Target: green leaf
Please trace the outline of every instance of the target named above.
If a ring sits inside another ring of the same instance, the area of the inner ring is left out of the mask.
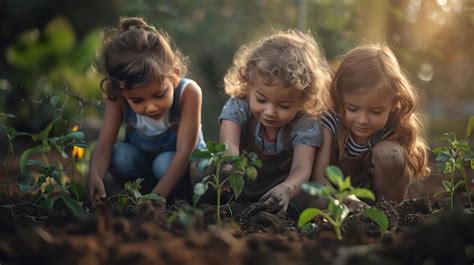
[[[248,165],[248,159],[246,157],[242,157],[233,164],[236,169],[242,171],[246,171],[246,169]]]
[[[343,174],[341,170],[337,167],[332,165],[326,168],[326,173],[330,181],[340,190],[341,184],[343,180]]]
[[[39,177],[37,181],[37,187],[40,188],[44,182],[45,182],[47,177],[44,175],[43,175]]]
[[[48,184],[45,189],[43,193],[47,194],[51,193],[54,189],[54,185],[52,184]]]
[[[344,208],[342,203],[338,200],[330,200],[328,206],[328,210],[330,213],[330,217],[331,215],[336,222],[337,222],[342,219],[343,218],[341,218],[344,212]]]
[[[57,96],[55,95],[51,97],[50,100],[50,104],[54,107],[56,107],[58,105],[60,98]]]
[[[64,137],[63,135],[63,143],[69,143],[75,141],[83,141],[85,137],[84,133],[80,131],[70,131],[72,132],[68,132]]]
[[[49,169],[51,169],[51,173],[48,175],[50,176],[55,180],[58,185],[62,185],[62,182],[61,177],[58,171],[52,167]]]
[[[246,169],[246,174],[249,179],[253,181],[257,178],[257,175],[258,173],[256,168],[252,166],[248,166]]]
[[[306,224],[311,221],[317,216],[320,215],[324,217],[325,219],[333,221],[332,220],[332,219],[328,214],[321,210],[316,208],[307,208],[300,214],[298,218],[297,225],[300,229],[301,228]]]
[[[244,186],[244,181],[242,177],[234,175],[230,176],[227,179],[229,186],[234,193],[236,199],[237,198],[238,198],[243,190]]]
[[[304,183],[301,185],[301,189],[309,194],[313,196],[321,196],[321,188],[324,186],[319,183],[314,182],[310,182],[308,183]]]
[[[208,159],[212,157],[212,156],[207,149],[198,149],[194,151],[193,151],[189,157],[190,160],[193,161],[199,160],[202,159]]]
[[[470,137],[474,128],[474,116],[471,116],[468,122],[467,130],[466,133],[467,137]]]
[[[46,152],[50,150],[50,147],[48,146],[35,146],[37,147],[30,148],[22,152],[21,156],[20,157],[20,169],[21,171],[25,171],[26,169],[26,164],[28,160],[29,157],[33,154]]]
[[[239,160],[241,158],[238,156],[224,156],[223,158],[222,156],[222,161],[224,162],[233,163]]]
[[[30,189],[31,189],[32,182],[33,182],[31,173],[27,171],[22,171],[24,172],[20,172],[18,176],[17,174],[17,181],[18,187],[21,192],[24,192]]]
[[[43,203],[45,207],[51,210],[55,209],[54,208],[54,205],[56,201],[59,197],[54,197],[50,198],[48,197],[44,197],[44,199]]]
[[[447,180],[443,180],[442,183],[442,187],[443,185],[444,190],[450,192],[452,190],[453,186],[451,182]]]
[[[81,201],[84,194],[85,190],[83,185],[79,183],[74,183],[69,186],[69,189],[72,193],[77,201]]]
[[[228,145],[219,143],[212,141],[211,141],[207,143],[207,149],[208,149],[210,153],[217,154],[215,155],[225,152],[227,150],[227,146]]]
[[[66,145],[69,146],[75,146],[83,148],[89,148],[90,145],[87,143],[83,141],[75,141],[72,143]]]
[[[373,192],[370,190],[363,188],[355,188],[351,190],[351,192],[352,194],[359,198],[364,198],[372,200],[375,200],[375,196]]]
[[[33,160],[27,160],[26,162],[26,166],[31,166],[36,167],[40,169],[42,171],[48,167],[48,165],[47,165],[41,161]]]
[[[73,199],[69,196],[65,194],[61,194],[60,198],[65,204],[70,211],[77,217],[82,217],[86,215],[86,213],[81,204],[77,201]]]
[[[466,161],[470,161],[474,160],[474,151],[469,151],[467,152],[466,153],[464,159]]]
[[[116,201],[115,206],[116,207],[118,211],[123,211],[126,206],[128,205],[129,199],[128,197],[123,196],[121,197]]]
[[[202,195],[193,194],[192,198],[193,202],[193,205],[195,208],[199,200]]]
[[[259,168],[261,168],[263,166],[263,162],[261,160],[257,159],[258,160],[252,160],[251,164],[256,167]]]
[[[465,184],[465,180],[464,182],[463,180],[458,182],[454,185],[453,190],[457,190],[459,187],[460,186]]]
[[[193,191],[195,195],[201,196],[207,191],[208,187],[209,186],[205,184],[200,182],[200,183],[195,184]]]
[[[341,190],[345,190],[350,188],[351,186],[352,188],[351,184],[351,180],[350,176],[346,176],[348,177],[345,177],[343,181],[341,182],[341,186],[338,188]]]
[[[151,200],[156,201],[162,204],[164,204],[166,203],[166,199],[163,197],[155,193],[149,193],[144,195],[141,197],[147,200]]]
[[[200,160],[199,160],[197,164],[197,167],[200,172],[203,173],[205,172],[207,167],[210,165],[211,161],[210,159],[205,158]]]
[[[364,212],[366,216],[372,220],[380,227],[382,236],[386,231],[387,231],[389,223],[389,221],[387,217],[384,212],[379,210],[375,208],[366,208]]]

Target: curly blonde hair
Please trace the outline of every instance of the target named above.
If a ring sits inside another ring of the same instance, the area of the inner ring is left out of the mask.
[[[393,101],[395,108],[390,114],[385,128],[394,131],[387,140],[399,142],[405,151],[405,159],[410,175],[418,179],[423,178],[429,174],[430,170],[427,165],[428,153],[428,147],[422,135],[422,126],[420,115],[417,110],[418,96],[416,89],[409,81],[400,66],[392,50],[386,44],[370,44],[353,49],[345,54],[330,86],[330,95],[334,109],[344,121],[345,113],[344,103],[342,99],[344,93],[350,94],[367,91],[369,89],[383,89]],[[341,122],[338,138],[338,149],[341,157],[344,153],[344,148],[347,142],[350,130]]]
[[[297,30],[290,30],[286,31],[279,31],[260,39],[253,43],[240,47],[234,57],[233,64],[224,77],[225,92],[230,96],[242,99],[248,97],[251,88],[255,85],[257,78],[261,79],[265,85],[273,85],[275,84],[299,91],[303,97],[304,102],[302,111],[309,114],[316,115],[321,114],[325,108],[326,94],[331,78],[331,72],[322,50],[316,42],[314,38],[308,33],[303,33]]]
[[[135,17],[123,17],[119,19],[118,27],[104,30],[103,37],[103,45],[100,53],[101,59],[101,69],[105,76],[101,83],[101,88],[105,93],[108,99],[113,100],[117,100],[117,92],[122,89],[131,89],[148,84],[154,81],[159,81],[163,82],[165,78],[176,77],[177,70],[181,76],[185,75],[187,70],[186,59],[177,48],[173,47],[169,36],[164,32],[148,24],[143,18]]]

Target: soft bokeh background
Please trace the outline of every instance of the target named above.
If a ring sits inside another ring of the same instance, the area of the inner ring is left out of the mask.
[[[440,143],[444,132],[452,131],[464,138],[468,117],[474,114],[474,1],[470,0],[241,0],[180,0],[170,1],[148,0],[103,0],[70,2],[59,0],[0,0],[0,114],[0,122],[24,131],[35,132],[45,127],[58,113],[58,108],[50,105],[51,97],[60,96],[59,107],[64,105],[65,129],[78,124],[86,131],[90,142],[95,141],[103,112],[99,87],[101,77],[93,65],[95,54],[100,45],[100,29],[115,25],[120,16],[142,16],[156,26],[165,29],[190,60],[189,76],[200,84],[204,91],[203,124],[206,140],[217,140],[217,117],[227,97],[223,94],[222,79],[238,46],[268,33],[273,29],[297,28],[311,31],[324,50],[332,65],[337,66],[338,56],[361,43],[379,41],[385,42],[394,48],[402,66],[418,88],[422,99],[420,109],[425,115],[425,127],[428,141],[432,147]],[[0,141],[0,150],[5,149],[4,142]]]

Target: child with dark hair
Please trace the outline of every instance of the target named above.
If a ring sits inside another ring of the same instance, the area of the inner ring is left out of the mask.
[[[104,77],[101,83],[101,88],[106,95],[104,124],[101,129],[97,143],[91,157],[87,184],[87,195],[93,206],[99,203],[106,197],[103,178],[109,170],[114,181],[121,184],[137,178],[145,178],[144,191],[152,191],[166,198],[174,190],[189,168],[188,156],[195,148],[204,146],[201,129],[201,114],[202,94],[201,89],[195,81],[183,77],[186,73],[186,64],[180,52],[173,48],[170,40],[166,33],[148,24],[142,18],[130,17],[120,19],[118,27],[109,30],[105,33],[102,54]],[[126,124],[127,130],[125,141],[116,143],[117,135],[122,122]]]

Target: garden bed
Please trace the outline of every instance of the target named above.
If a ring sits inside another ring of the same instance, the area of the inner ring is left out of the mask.
[[[58,211],[53,215],[28,203],[28,198],[2,198],[1,205],[16,205],[12,208],[0,207],[0,264],[177,264],[384,264],[472,264],[474,260],[474,214],[455,210],[452,214],[437,214],[439,206],[431,204],[427,198],[407,200],[400,204],[383,201],[376,204],[376,208],[384,211],[390,220],[389,231],[381,236],[378,227],[364,215],[353,214],[347,218],[344,227],[344,236],[342,240],[336,239],[333,228],[324,221],[319,222],[315,230],[305,233],[300,233],[291,219],[284,215],[275,214],[269,209],[255,205],[241,207],[234,204],[224,207],[222,225],[214,225],[215,215],[214,208],[206,207],[200,213],[192,216],[192,222],[169,222],[151,202],[143,204],[133,215],[117,215],[106,208],[98,210],[84,218],[73,218],[65,212]]]

